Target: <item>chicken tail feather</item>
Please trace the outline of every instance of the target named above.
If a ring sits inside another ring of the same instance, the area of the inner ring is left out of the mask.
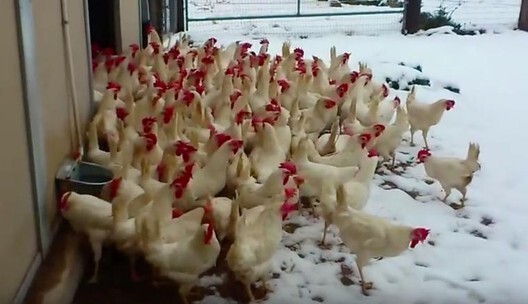
[[[478,163],[480,152],[480,147],[478,144],[474,143],[470,143],[468,149],[467,156],[465,161],[470,168],[474,171],[480,170],[481,167],[479,161]]]

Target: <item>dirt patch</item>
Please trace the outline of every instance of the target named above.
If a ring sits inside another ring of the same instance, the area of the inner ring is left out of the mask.
[[[140,282],[132,282],[129,276],[129,267],[128,258],[113,248],[108,246],[104,250],[100,268],[99,282],[95,284],[89,284],[87,281],[91,272],[90,270],[79,286],[73,304],[114,303],[125,303],[129,304],[152,303],[160,304],[169,303],[183,303],[178,293],[178,286],[171,281],[165,280],[160,284],[153,284],[150,266],[143,260],[138,260],[138,271],[142,277],[149,278]],[[201,276],[218,276],[222,278],[221,283],[211,285],[207,287],[197,286],[193,289],[189,298],[189,302],[199,301],[210,295],[217,295],[223,298],[228,298],[240,303],[249,303],[249,298],[245,292],[242,283],[237,281],[228,269],[225,258],[230,244],[224,243],[217,261],[217,265]],[[264,285],[256,287],[252,285],[252,290],[256,299],[264,299],[267,295],[267,291]]]
[[[482,217],[480,223],[485,226],[489,226],[494,224],[495,223],[493,219],[488,217]]]
[[[470,232],[470,234],[476,237],[484,239],[487,239],[487,236],[480,231],[476,229]]]
[[[349,277],[353,276],[353,272],[354,274],[352,267],[342,262],[340,266],[341,272],[340,282],[345,286],[350,286],[355,284],[353,280]]]
[[[291,234],[292,234],[300,227],[302,227],[298,224],[294,223],[289,223],[284,225],[283,226],[283,230]]]

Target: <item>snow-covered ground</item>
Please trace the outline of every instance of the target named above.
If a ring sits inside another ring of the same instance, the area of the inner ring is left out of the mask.
[[[225,33],[256,37],[260,35],[279,35],[292,37],[309,36],[321,36],[331,33],[374,35],[401,31],[402,13],[388,14],[299,18],[219,21],[193,21],[189,23],[190,33],[199,37],[213,33]],[[453,14],[453,19],[467,27],[483,28],[496,31],[516,27],[519,15],[521,0],[423,0],[423,11],[431,12],[437,10],[441,4],[449,12],[457,7]],[[193,19],[215,18],[244,16],[264,16],[294,14],[297,12],[297,0],[188,0],[188,18]],[[330,7],[328,1],[306,0],[301,0],[300,10],[301,14],[331,14],[349,12],[371,12],[394,11],[401,12],[402,8],[395,8],[345,4],[341,7]]]
[[[306,56],[317,55],[328,60],[330,47],[335,44],[338,52],[352,52],[351,62],[366,61],[372,65],[376,76],[392,73],[390,65],[377,63],[381,61],[418,63],[432,79],[450,80],[461,88],[461,96],[439,88],[418,87],[418,98],[431,102],[440,97],[454,98],[457,102],[454,110],[446,112],[440,124],[432,128],[429,141],[433,154],[465,156],[469,140],[480,143],[482,170],[478,172],[469,188],[466,208],[456,211],[441,202],[439,198],[443,196],[439,184],[425,184],[425,173],[422,165],[415,164],[413,158],[419,148],[403,143],[397,156],[398,162],[410,165],[398,168],[398,175],[387,171],[376,176],[366,211],[408,225],[429,227],[432,231],[427,242],[405,252],[400,256],[371,262],[364,270],[366,277],[376,283],[369,297],[361,295],[353,256],[341,244],[334,229],[330,235],[331,249],[321,249],[318,244],[322,234],[323,221],[311,217],[291,216],[288,232],[284,232],[283,245],[274,258],[275,270],[270,284],[274,290],[264,302],[269,303],[402,303],[425,304],[464,303],[517,304],[528,303],[528,235],[528,203],[524,190],[528,186],[525,144],[528,139],[524,128],[516,124],[523,122],[528,112],[528,102],[526,98],[528,33],[520,32],[509,32],[502,34],[488,34],[470,37],[439,35],[428,37],[406,37],[398,35],[377,37],[359,36],[335,36],[316,39],[291,40],[292,47],[303,47]],[[278,53],[282,42],[280,38],[268,37],[271,43],[270,53]],[[201,303],[218,303],[224,301],[214,296],[210,296]],[[214,285],[218,278],[205,277],[201,284]],[[220,37],[220,42],[226,44],[242,37]],[[406,92],[392,90],[390,94],[397,94],[405,100]],[[456,202],[461,196],[457,192],[450,197],[449,202]],[[417,135],[417,143],[422,144],[421,136]]]

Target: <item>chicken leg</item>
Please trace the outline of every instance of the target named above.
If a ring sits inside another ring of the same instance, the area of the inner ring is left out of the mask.
[[[315,210],[315,206],[317,203],[317,198],[313,197],[310,197],[309,200],[310,207],[313,215],[316,219],[317,218],[319,217]]]
[[[321,241],[321,244],[324,246],[325,245],[325,241],[327,233],[327,230],[329,225],[328,221],[325,220],[324,225],[323,237]]]
[[[426,148],[429,149],[429,145],[428,144],[427,139],[429,128],[427,128],[422,130],[422,135],[425,145]]]
[[[450,193],[451,195],[451,188],[445,187],[441,187],[445,189],[444,190],[446,194],[442,200],[442,202],[446,203],[445,202],[447,201],[447,197],[448,197]]]
[[[416,131],[416,129],[414,129],[411,125],[410,130],[410,146],[413,147],[415,146],[414,139],[414,135]]]
[[[255,298],[252,292],[251,287],[251,283],[247,282],[244,282],[244,287],[246,291],[246,293],[247,293],[250,300],[250,302],[255,302]]]
[[[361,282],[360,282],[362,290],[362,293],[367,296],[369,295],[367,291],[368,290],[373,288],[373,283],[371,282],[366,282],[362,271],[363,266],[367,263],[366,262],[365,258],[359,255],[356,258],[356,263],[358,270],[360,276]]]
[[[129,256],[130,268],[130,277],[133,282],[138,282],[145,278],[143,277],[141,277],[137,272],[137,266],[136,268],[137,262],[137,256],[134,254],[133,254]]]
[[[391,163],[390,170],[393,171],[394,171],[395,165],[395,153],[393,152],[392,151],[391,156],[390,154],[392,161],[391,159]]]
[[[188,296],[192,287],[193,286],[188,284],[184,284],[179,287],[179,293],[183,303],[185,304],[189,304],[188,300]]]
[[[89,281],[89,283],[97,283],[98,277],[99,268],[99,264],[102,254],[102,245],[100,241],[96,240],[92,237],[89,237],[89,241],[93,252],[94,258],[94,271],[92,276]]]
[[[456,189],[461,192],[462,196],[461,201],[460,199],[460,204],[456,204],[454,203],[450,204],[451,207],[456,210],[461,209],[465,207],[466,195],[467,189],[464,187],[457,187]]]

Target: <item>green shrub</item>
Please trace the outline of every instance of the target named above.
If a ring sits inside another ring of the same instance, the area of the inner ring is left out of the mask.
[[[434,13],[428,12],[422,12],[420,15],[420,29],[425,30],[436,28],[444,26],[450,26],[453,28],[453,32],[458,35],[472,35],[481,34],[485,33],[485,29],[473,30],[464,29],[460,23],[455,22],[452,18],[453,13],[460,7],[460,4],[453,9],[449,10],[444,6],[442,1],[439,5],[438,9]]]

